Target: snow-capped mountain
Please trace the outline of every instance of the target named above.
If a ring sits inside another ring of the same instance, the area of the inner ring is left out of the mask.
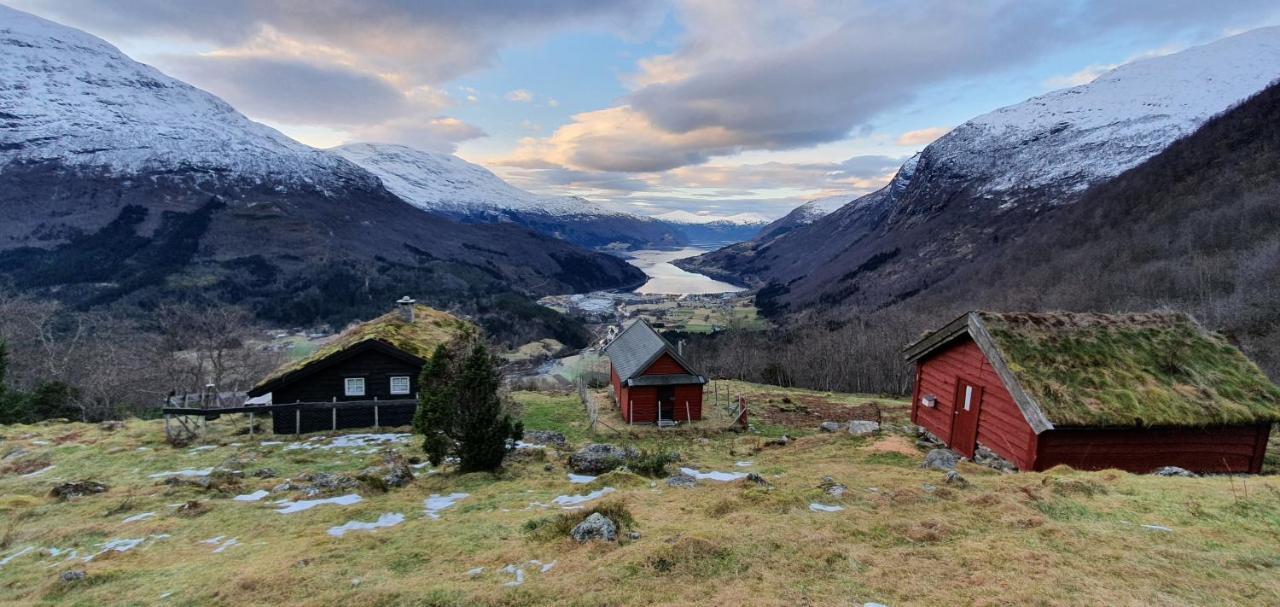
[[[410,292],[433,304],[500,316],[512,313],[482,299],[623,287],[643,281],[642,272],[611,255],[595,253],[509,225],[465,225],[416,209],[386,189],[378,177],[336,154],[308,147],[245,117],[217,97],[132,60],[107,42],[85,33],[0,5],[0,283],[81,305],[129,304],[150,305],[168,299],[235,302],[279,323],[340,322],[381,312],[388,302]],[[562,321],[534,318],[529,326],[545,336],[569,337]],[[527,299],[523,311],[537,308]]]
[[[710,213],[696,213],[684,210],[674,210],[652,216],[656,219],[673,223],[695,225],[722,224],[744,226],[762,226],[771,222],[768,218],[758,213],[752,212],[746,212],[728,215],[717,215]]]
[[[631,248],[678,245],[685,243],[679,234],[657,221],[629,213],[616,207],[570,196],[540,196],[511,185],[487,169],[452,155],[429,152],[395,144],[358,143],[335,147],[332,151],[378,176],[389,190],[420,209],[441,213],[459,220],[476,223],[511,222],[588,247],[621,246]]]
[[[791,217],[797,224],[807,224],[826,216],[858,197],[846,194],[820,198],[809,201],[795,208],[787,217]]]
[[[806,225],[796,225],[786,232],[680,262],[681,267],[766,287],[764,303],[775,311],[813,306],[871,308],[921,294],[932,281],[1014,239],[1044,214],[1079,199],[1084,192],[1151,158],[1213,117],[1233,107],[1280,78],[1280,27],[1254,30],[1170,55],[1140,60],[1116,68],[1085,85],[1056,91],[973,118],[934,142],[905,163],[889,184]]]
[[[152,170],[200,172],[251,180],[272,181],[278,185],[313,184],[323,187],[347,179],[368,179],[369,175],[334,155],[302,145],[271,128],[244,117],[219,98],[130,59],[110,44],[94,36],[0,5],[0,115],[5,145],[0,146],[0,164],[17,161],[36,162],[55,160],[120,175]]]
[[[379,176],[388,189],[419,208],[456,214],[509,210],[545,213],[555,215],[629,215],[620,209],[571,196],[540,196],[511,185],[486,168],[466,161],[454,155],[430,152],[403,145],[372,143],[355,143],[334,147],[332,151]]]

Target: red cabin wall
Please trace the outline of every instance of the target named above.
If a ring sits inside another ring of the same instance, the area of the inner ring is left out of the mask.
[[[642,372],[642,375],[669,375],[688,374],[691,373],[678,363],[670,354],[664,353]]]
[[[680,385],[675,387],[675,420],[680,421],[696,421],[702,419],[702,408],[703,386],[699,385]]]
[[[954,417],[957,381],[961,378],[984,388],[979,408],[977,441],[1023,470],[1031,469],[1035,466],[1037,437],[1025,419],[984,354],[970,338],[963,337],[918,362],[916,387],[913,395],[912,420],[944,441],[949,440]],[[922,397],[928,393],[937,397],[937,406],[932,408],[922,406]]]
[[[657,388],[649,386],[634,386],[627,389],[629,402],[631,406],[630,415],[624,418],[630,423],[655,423],[657,416]]]
[[[1224,473],[1259,473],[1270,428],[1268,424],[1198,428],[1152,428],[1130,429],[1058,428],[1042,433],[1039,439],[1035,470],[1042,470],[1061,464],[1084,470],[1116,468],[1138,473],[1147,473],[1162,466],[1176,466],[1197,472]]]

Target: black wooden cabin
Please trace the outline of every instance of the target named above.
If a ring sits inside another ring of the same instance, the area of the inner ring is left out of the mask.
[[[443,312],[415,304],[406,298],[396,311],[349,329],[306,358],[283,366],[248,392],[252,398],[270,394],[274,433],[280,434],[304,433],[349,428],[406,426],[411,424],[416,406],[421,369],[437,345],[465,330],[467,323]]]

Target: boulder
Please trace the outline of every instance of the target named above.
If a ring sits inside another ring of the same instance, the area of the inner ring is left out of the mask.
[[[770,484],[765,478],[758,474],[753,472],[754,473],[748,473],[746,480],[759,486],[763,486],[768,487]]]
[[[978,445],[974,452],[973,462],[982,465],[1004,472],[1014,472],[1018,469],[1012,463],[1000,456],[983,445]]]
[[[1152,474],[1156,476],[1167,477],[1184,477],[1191,478],[1198,477],[1197,474],[1183,468],[1175,466],[1165,466],[1153,471]]]
[[[695,478],[689,475],[683,474],[679,474],[666,479],[666,483],[669,487],[678,488],[689,488],[694,486],[698,483]]]
[[[407,485],[415,479],[411,466],[407,459],[396,450],[385,450],[382,454],[383,460],[382,464],[364,469],[357,477],[361,481],[373,486],[379,490],[385,490],[391,488],[399,488]]]
[[[944,480],[946,484],[958,487],[964,487],[968,485],[968,481],[958,472],[954,470],[950,470],[945,475]]]
[[[252,473],[252,477],[253,476],[260,479],[268,479],[277,477],[277,472],[272,468],[266,467],[268,468],[262,468],[257,470]]]
[[[837,432],[841,429],[841,425],[837,422],[831,421],[825,421],[820,424],[819,431],[832,433]]]
[[[873,434],[880,430],[880,424],[874,421],[858,420],[853,420],[848,423],[848,429],[849,433],[858,436],[865,436]]]
[[[594,475],[602,474],[626,464],[631,459],[638,455],[635,449],[609,444],[592,443],[587,445],[570,456],[568,466],[576,473]]]
[[[617,541],[617,526],[609,519],[598,512],[592,514],[572,529],[570,536],[579,543],[585,543],[589,541],[596,540],[611,542]]]
[[[847,486],[836,482],[832,477],[828,476],[823,478],[819,486],[827,495],[837,498],[843,497],[848,490]]]
[[[82,570],[73,570],[71,571],[66,571],[60,574],[59,578],[62,583],[71,583],[83,580],[86,578],[86,572]]]
[[[563,433],[555,431],[541,430],[526,430],[523,434],[523,441],[527,443],[545,445],[547,445],[559,450],[569,450],[569,444]]]
[[[96,494],[106,492],[109,488],[104,484],[99,482],[86,480],[64,483],[55,486],[51,491],[50,495],[60,500],[66,500],[92,494]]]
[[[922,467],[926,469],[947,470],[953,470],[956,466],[958,459],[956,454],[948,449],[933,449],[926,454]]]

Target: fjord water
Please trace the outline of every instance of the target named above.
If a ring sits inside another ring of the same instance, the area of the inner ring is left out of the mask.
[[[649,276],[649,280],[634,291],[640,294],[711,294],[743,291],[743,288],[699,274],[686,271],[675,266],[671,262],[705,253],[705,249],[690,247],[674,250],[640,250],[628,254],[628,261]]]

